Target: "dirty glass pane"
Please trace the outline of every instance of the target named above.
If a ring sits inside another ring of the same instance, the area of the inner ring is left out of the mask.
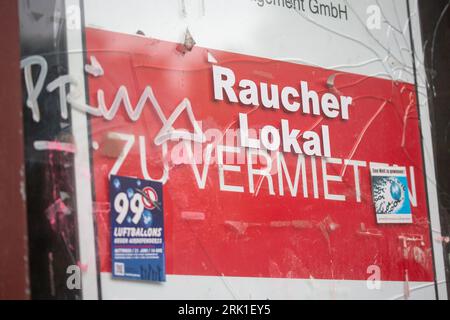
[[[20,8],[27,189],[31,260],[32,295],[37,298],[100,299],[447,299],[448,256],[448,165],[448,112],[440,109],[449,93],[441,69],[448,67],[444,49],[448,44],[440,32],[448,30],[447,3],[428,5],[420,1],[356,0],[327,1],[277,0],[174,0],[90,1],[70,0],[20,1]]]

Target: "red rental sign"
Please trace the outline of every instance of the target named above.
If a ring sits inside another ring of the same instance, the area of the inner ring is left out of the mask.
[[[96,203],[108,203],[108,174],[115,174],[163,181],[167,267],[167,274],[246,277],[366,280],[368,266],[377,265],[381,268],[381,279],[387,281],[404,281],[407,269],[409,281],[433,281],[434,277],[415,90],[413,85],[389,80],[198,47],[189,52],[179,52],[178,44],[148,38],[121,34],[89,28],[86,32],[87,50],[102,66],[105,75],[89,76],[89,104],[103,107],[104,117],[91,117],[91,138],[99,147],[93,154]],[[413,225],[377,225],[371,193],[370,166],[377,163],[407,167]],[[110,272],[109,212],[97,211],[97,222],[102,272]],[[148,192],[147,206],[157,205],[157,200]],[[417,239],[417,243],[406,242],[407,238]]]

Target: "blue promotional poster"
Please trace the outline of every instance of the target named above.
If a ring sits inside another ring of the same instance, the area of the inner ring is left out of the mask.
[[[408,184],[405,167],[371,167],[372,189],[372,193],[377,219],[377,223],[413,223],[410,199],[409,194]]]
[[[113,278],[120,279],[148,281],[162,282],[166,281],[165,260],[164,225],[162,183],[112,175],[110,179],[111,227],[112,272]]]

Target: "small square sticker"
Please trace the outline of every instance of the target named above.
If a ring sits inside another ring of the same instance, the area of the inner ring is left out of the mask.
[[[386,223],[395,224],[409,224],[413,223],[412,215],[406,171],[406,167],[373,166],[371,169],[371,173],[372,195],[376,213],[377,223],[382,224]]]

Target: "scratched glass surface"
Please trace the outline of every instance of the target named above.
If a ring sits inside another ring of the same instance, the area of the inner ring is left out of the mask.
[[[449,260],[448,242],[449,174],[448,47],[450,2],[367,0],[314,1],[290,0],[208,0],[134,1],[20,0],[20,8],[27,192],[31,261],[32,297],[68,299],[101,298],[350,299],[403,299],[445,297]],[[166,281],[164,290],[152,284],[111,280],[111,208],[108,187],[111,174],[162,182],[164,198]],[[396,171],[397,176],[379,177],[379,167]]]

